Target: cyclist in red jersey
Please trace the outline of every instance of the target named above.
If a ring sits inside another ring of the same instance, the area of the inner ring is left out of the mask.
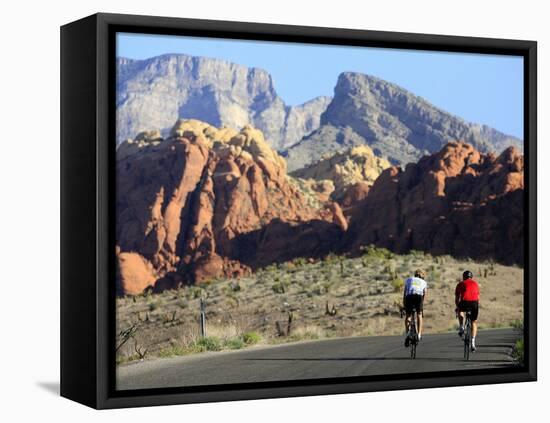
[[[459,329],[458,336],[462,336],[464,332],[464,322],[465,312],[470,311],[471,313],[472,327],[472,334],[471,347],[472,351],[476,351],[475,340],[477,333],[477,322],[479,310],[479,284],[473,279],[473,275],[471,271],[468,270],[463,273],[463,281],[457,284],[455,291],[455,302],[458,313]]]

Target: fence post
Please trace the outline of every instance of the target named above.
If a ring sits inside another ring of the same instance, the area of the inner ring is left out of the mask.
[[[200,336],[202,337],[206,337],[206,323],[205,306],[205,302],[203,298],[201,298],[200,301]]]

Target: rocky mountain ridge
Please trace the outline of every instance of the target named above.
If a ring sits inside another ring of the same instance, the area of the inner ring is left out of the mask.
[[[350,72],[344,72],[339,77],[334,92],[334,97],[321,117],[319,128],[285,151],[284,155],[289,165],[289,170],[294,171],[318,160],[325,154],[365,144],[369,145],[377,156],[386,158],[394,164],[405,164],[418,161],[422,156],[437,152],[448,143],[460,140],[469,143],[481,152],[494,152],[499,153],[509,146],[514,146],[521,151],[523,147],[521,140],[501,133],[484,125],[469,123],[458,117],[444,111],[397,85],[369,75]]]
[[[395,165],[418,161],[422,156],[439,151],[446,143],[461,140],[469,143],[482,152],[500,152],[511,145],[522,151],[522,141],[486,126],[467,122],[439,108],[397,85],[369,75],[345,71],[338,77],[333,98],[321,96],[297,106],[289,106],[278,96],[271,75],[262,69],[248,67],[217,59],[176,54],[168,54],[144,60],[117,58],[117,143],[134,138],[137,133],[155,128],[165,137],[176,118],[192,118],[208,122],[217,127],[241,128],[249,124],[261,130],[271,147],[281,152],[287,161],[289,171],[294,171],[317,161],[324,155],[366,144],[372,148],[376,155],[387,159]]]
[[[276,93],[271,75],[262,69],[248,67],[217,59],[176,54],[168,54],[144,60],[117,58],[117,144],[135,137],[138,132],[155,128],[166,134],[177,118],[197,119],[208,122],[217,127],[241,128],[250,124],[262,130],[273,148],[282,149],[294,143],[318,127],[321,114],[326,108],[331,98],[320,96],[298,106],[287,106]]]

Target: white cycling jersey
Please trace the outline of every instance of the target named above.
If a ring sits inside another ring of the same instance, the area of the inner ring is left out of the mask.
[[[416,277],[411,277],[406,279],[404,287],[404,292],[405,296],[412,295],[423,295],[427,287],[427,283],[424,279]]]

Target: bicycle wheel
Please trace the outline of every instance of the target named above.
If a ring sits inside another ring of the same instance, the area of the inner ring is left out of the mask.
[[[411,351],[410,355],[411,359],[415,359],[416,357],[416,349],[418,341],[418,338],[416,326],[416,321],[417,317],[416,315],[416,311],[413,310],[413,312],[411,318],[411,324],[410,328],[411,338],[411,344],[410,342]]]
[[[471,326],[470,321],[468,318],[466,321],[464,336],[464,358],[465,360],[469,360],[470,350],[471,330]]]

